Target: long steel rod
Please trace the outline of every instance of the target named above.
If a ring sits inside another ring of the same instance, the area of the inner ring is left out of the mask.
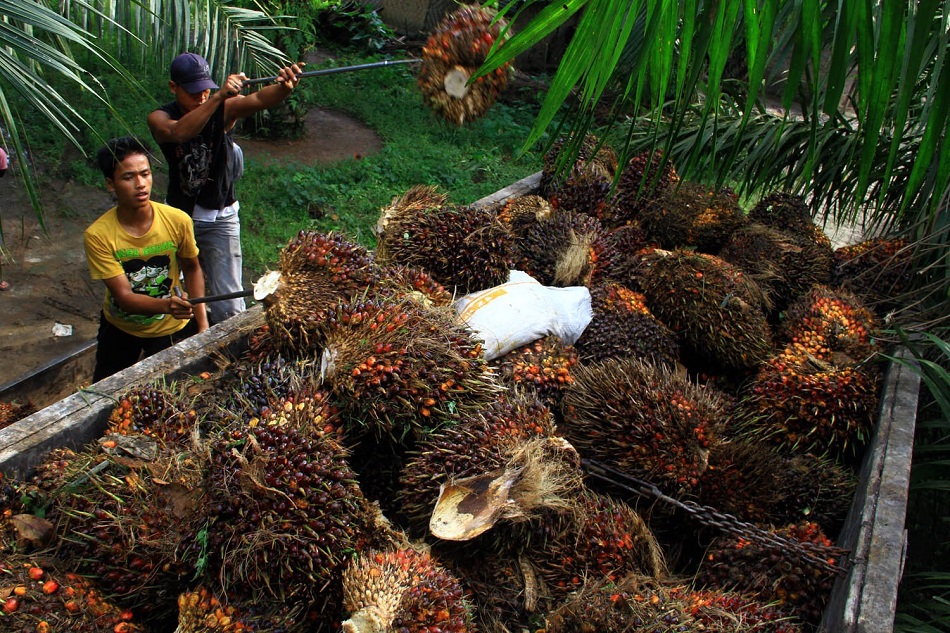
[[[298,79],[309,77],[333,74],[352,71],[395,65],[415,63],[421,62],[421,59],[405,59],[401,60],[388,60],[363,64],[332,68],[304,72],[298,75]],[[272,83],[278,80],[278,76],[267,77],[245,80],[242,85],[245,86],[268,83]]]

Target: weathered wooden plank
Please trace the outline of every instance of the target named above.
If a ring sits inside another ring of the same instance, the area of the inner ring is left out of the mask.
[[[855,497],[838,542],[840,546],[850,550],[851,567],[848,574],[838,578],[825,611],[821,630],[831,633],[890,633],[893,628],[899,584],[903,570],[905,550],[905,521],[920,382],[920,377],[913,370],[898,363],[890,363],[885,379],[877,428],[864,460]],[[911,359],[912,355],[904,348],[896,353],[899,358]]]

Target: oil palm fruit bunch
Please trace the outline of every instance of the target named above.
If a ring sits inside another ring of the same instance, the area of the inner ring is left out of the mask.
[[[777,525],[784,525],[806,521],[816,523],[825,534],[834,535],[840,532],[854,497],[857,485],[857,477],[854,471],[829,456],[810,453],[788,455],[776,462],[777,468],[773,466],[772,476],[775,480],[776,496],[767,522]]]
[[[672,163],[665,161],[662,151],[652,152],[648,150],[629,158],[618,181],[615,194],[605,211],[604,225],[609,228],[616,228],[637,219],[644,206],[677,185],[680,179]]]
[[[300,231],[282,250],[279,258],[280,278],[276,290],[264,300],[267,320],[272,333],[286,349],[297,353],[308,350],[319,350],[322,342],[314,335],[328,312],[335,308],[336,304],[375,288],[381,272],[372,255],[363,247],[336,233],[324,233],[313,231]]]
[[[246,620],[244,615],[240,609],[234,605],[223,602],[206,587],[202,586],[195,589],[184,592],[178,596],[178,624],[175,633],[251,633],[258,630],[253,624]]]
[[[617,169],[617,158],[614,150],[602,142],[596,135],[587,133],[575,149],[574,137],[569,136],[558,139],[544,155],[539,191],[555,208],[569,210],[602,219],[605,207]],[[574,149],[576,154],[573,164],[568,165],[567,160]]]
[[[215,438],[210,447],[211,460],[205,485],[207,494],[200,519],[191,523],[196,536],[189,540],[189,555],[201,563],[206,578],[226,580],[223,588],[228,595],[251,604],[270,599],[297,606],[326,601],[328,617],[339,600],[337,580],[349,553],[373,543],[372,513],[347,462],[347,453],[335,438],[311,427],[298,429],[289,425],[248,428],[240,438],[233,431]]]
[[[901,306],[900,297],[910,289],[913,273],[913,250],[906,239],[895,237],[882,237],[865,240],[856,244],[842,247],[834,250],[834,269],[831,282],[833,286],[845,288],[860,296],[880,314],[885,314],[889,311]]]
[[[545,616],[545,632],[550,633],[573,633],[579,631],[596,631],[604,633],[624,633],[628,631],[655,631],[665,633],[798,633],[804,630],[779,610],[742,593],[717,591],[694,591],[687,586],[636,574],[631,574],[616,583],[601,579],[590,579],[574,594],[559,607]]]
[[[172,610],[181,585],[194,571],[181,556],[180,546],[187,533],[187,524],[196,514],[203,472],[201,461],[189,453],[161,452],[152,460],[120,454],[97,453],[87,450],[77,454],[64,474],[66,483],[52,493],[47,518],[55,524],[59,542],[56,547],[57,558],[76,562],[78,572],[100,580],[108,598],[125,607],[134,609],[145,622],[159,621]]]
[[[499,633],[516,630],[536,630],[539,616],[553,608],[554,602],[538,577],[535,568],[525,556],[519,553],[497,552],[482,549],[463,560],[449,559],[448,564],[467,590],[474,608],[473,615],[479,631]]]
[[[786,342],[799,345],[816,357],[827,360],[834,357],[839,364],[854,363],[865,363],[875,355],[874,337],[879,331],[877,319],[860,298],[848,291],[818,284],[788,308],[781,329],[781,337]]]
[[[0,429],[4,428],[35,412],[37,408],[29,402],[21,403],[14,401],[0,402]]]
[[[470,79],[485,60],[492,47],[510,37],[506,21],[490,8],[473,5],[464,5],[443,19],[433,31],[422,50],[422,63],[417,82],[426,105],[448,122],[460,126],[479,118],[494,104],[498,97],[507,87],[513,67],[507,63],[469,83]]]
[[[277,352],[256,360],[241,359],[228,365],[218,382],[218,391],[213,402],[229,414],[241,425],[266,416],[273,410],[282,409],[307,382],[312,362],[303,360],[290,360],[283,353]]]
[[[358,427],[350,430],[355,434],[367,434],[379,438],[388,437],[401,442],[409,436],[422,434],[458,416],[467,409],[480,407],[494,399],[502,388],[483,359],[481,342],[473,337],[471,331],[458,323],[452,310],[426,307],[410,300],[392,301],[384,299],[339,306],[337,314],[329,316],[324,327],[325,346],[320,373],[324,386],[329,389],[344,415]]]
[[[737,267],[715,256],[683,250],[656,251],[645,267],[641,281],[642,290],[652,313],[680,336],[681,344],[701,363],[721,368],[741,370],[755,367],[765,359],[770,351],[771,331],[764,312],[764,296],[760,288]]]
[[[643,207],[638,216],[638,221],[648,237],[667,249],[690,246],[701,252],[717,253],[732,233],[745,224],[746,218],[738,202],[738,196],[729,189],[716,190],[696,182],[682,182],[674,187],[670,187]]]
[[[646,234],[637,222],[633,221],[631,223],[609,230],[605,240],[607,244],[606,252],[613,252],[614,256],[610,266],[602,268],[603,279],[619,283],[633,290],[640,290],[639,281],[640,271],[644,263],[644,256],[650,249],[655,248],[656,244],[648,239]]]
[[[778,314],[816,284],[824,284],[829,282],[833,260],[830,244],[820,244],[798,233],[784,232],[759,223],[751,223],[734,231],[719,252],[719,257],[739,267],[763,290],[772,314]]]
[[[411,218],[448,204],[449,200],[448,194],[435,185],[412,185],[404,194],[395,197],[388,206],[382,208],[374,230],[378,239],[389,230],[389,225],[391,221],[403,218]],[[384,244],[378,244],[377,249],[377,256],[383,259],[387,258]]]
[[[565,393],[562,405],[563,420],[558,428],[585,458],[593,459],[617,469],[649,480],[669,493],[689,490],[698,484],[700,477],[707,467],[709,449],[718,442],[725,424],[725,415],[718,395],[691,382],[667,368],[629,358],[613,359],[589,366],[581,366],[575,372],[575,381]]]
[[[549,335],[515,349],[489,363],[501,379],[517,387],[533,390],[542,402],[553,408],[557,407],[564,389],[573,382],[572,371],[579,361],[575,347],[566,345],[560,338],[554,335]]]
[[[616,582],[632,572],[659,578],[667,573],[662,552],[648,526],[637,512],[625,502],[591,490],[583,490],[575,497],[572,509],[551,509],[540,519],[530,522],[525,528],[528,535],[524,555],[536,568],[546,587],[556,599],[564,600],[571,592],[580,589],[587,578],[604,579]]]
[[[197,422],[197,415],[195,410],[187,405],[183,398],[171,388],[160,385],[143,385],[128,389],[118,400],[110,413],[107,432],[125,435],[140,434],[156,438],[165,442],[186,442],[190,437]]]
[[[442,307],[451,306],[454,296],[426,271],[422,269],[408,266],[392,265],[394,266],[383,266],[380,292],[388,292],[397,297],[407,297],[427,305]]]
[[[790,454],[755,438],[741,436],[717,445],[709,453],[709,467],[700,477],[700,484],[694,492],[697,501],[745,521],[761,524],[785,525],[806,520],[817,523],[827,534],[837,534],[843,524],[856,488],[856,476],[853,471],[827,456],[808,453]]]
[[[508,200],[498,211],[498,219],[512,234],[518,240],[522,239],[528,228],[541,220],[550,216],[555,211],[550,202],[540,195],[528,194]]]
[[[503,468],[520,448],[530,444],[535,440],[553,437],[555,425],[549,409],[528,396],[519,397],[513,392],[500,397],[482,409],[469,411],[455,424],[442,426],[434,430],[418,443],[408,456],[400,477],[400,485],[396,494],[412,534],[420,534],[428,531],[431,515],[443,485],[451,481],[485,474]]]
[[[320,388],[305,388],[279,406],[270,410],[259,420],[250,419],[249,426],[288,426],[313,432],[320,435],[332,436],[340,440],[345,438],[344,429],[345,425],[340,415],[339,408],[335,405],[329,392]]]
[[[730,514],[745,522],[767,523],[775,507],[777,498],[776,465],[786,459],[775,448],[757,441],[745,438],[736,438],[715,444],[709,452],[707,469],[698,477],[698,484],[693,492],[696,501],[724,513]]]
[[[606,239],[606,232],[599,221],[591,216],[567,210],[558,210],[550,216],[537,222],[528,229],[518,244],[519,262],[518,268],[524,271],[544,285],[562,287],[589,285],[601,275],[601,271],[610,269],[613,258]]]
[[[842,559],[842,551],[834,546],[816,523],[802,522],[768,531],[778,537],[800,545],[794,547],[760,542],[730,535],[718,537],[709,547],[697,574],[697,584],[712,589],[731,589],[755,594],[762,600],[776,605],[810,624],[818,625],[837,574],[835,567]]]
[[[757,202],[749,212],[748,217],[750,221],[763,224],[779,231],[803,234],[810,232],[814,226],[810,211],[807,204],[802,196],[786,192],[774,192],[766,195]]]
[[[435,631],[446,633],[465,633],[474,630],[463,588],[456,577],[428,553],[408,546],[403,546],[380,550],[370,550],[352,557],[343,574],[344,609],[348,617],[342,624],[343,633],[375,633],[379,631],[401,631],[407,633],[429,633]]]
[[[55,633],[68,631],[72,633],[132,633],[145,630],[137,621],[132,611],[120,608],[106,599],[89,580],[75,573],[62,571],[49,561],[11,555],[0,561],[0,585],[3,589],[3,603],[0,618],[3,630],[12,633]]]
[[[848,358],[838,355],[825,359],[815,355],[800,343],[793,343],[763,364],[747,386],[745,394],[739,404],[739,415],[750,434],[797,453],[819,451],[849,459],[857,457],[870,438],[878,403],[879,375],[873,368],[857,366]]]
[[[499,285],[507,281],[514,247],[512,236],[498,220],[495,212],[477,207],[461,207],[450,203],[431,207],[407,206],[383,211],[386,219],[378,236],[377,256],[382,264],[408,266],[424,270],[451,293],[462,295]]]
[[[614,358],[636,358],[673,368],[678,360],[679,348],[675,334],[665,325],[656,319],[646,306],[644,296],[617,283],[603,282],[594,285],[591,289],[593,318],[575,344],[580,360],[585,363],[594,363]]]

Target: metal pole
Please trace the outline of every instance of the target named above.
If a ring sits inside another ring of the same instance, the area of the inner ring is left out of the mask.
[[[423,61],[419,59],[404,59],[402,60],[389,60],[356,65],[333,68],[304,72],[298,75],[298,79],[309,77],[339,73],[395,65],[417,63]],[[274,82],[278,79],[278,75],[269,77],[245,80],[242,85],[246,87],[252,85],[270,83]]]

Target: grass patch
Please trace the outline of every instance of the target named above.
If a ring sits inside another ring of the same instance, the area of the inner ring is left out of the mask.
[[[441,121],[424,105],[413,74],[405,65],[303,79],[296,98],[307,107],[333,108],[351,114],[375,130],[385,144],[378,154],[327,165],[276,165],[248,159],[246,173],[238,185],[243,225],[242,239],[246,267],[258,273],[275,266],[279,251],[301,228],[340,232],[372,249],[375,245],[374,227],[381,209],[415,184],[437,185],[449,194],[451,201],[467,205],[541,169],[541,157],[538,151],[519,152],[537,113],[538,102],[534,94],[506,95],[506,102],[496,103],[484,117],[461,129]],[[331,66],[366,63],[376,59],[350,56],[337,58]],[[320,143],[319,136],[310,142]]]

